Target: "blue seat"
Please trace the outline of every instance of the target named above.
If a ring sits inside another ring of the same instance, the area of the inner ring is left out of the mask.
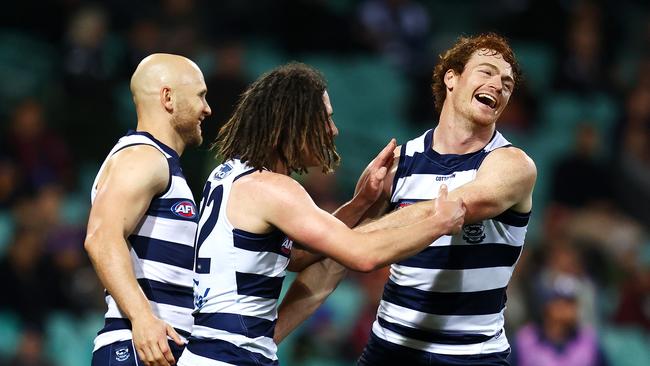
[[[13,217],[9,211],[0,211],[0,257],[3,257],[13,237],[15,228]]]
[[[31,96],[39,94],[45,86],[47,86],[54,76],[55,66],[52,60],[56,60],[56,51],[54,47],[37,39],[18,32],[2,31],[0,35],[0,77],[3,81],[0,85],[0,110],[8,111],[15,101]]]
[[[73,225],[84,226],[87,219],[90,207],[90,202],[89,195],[78,193],[70,193],[65,196],[61,208],[61,216],[64,222]]]
[[[15,313],[7,311],[0,311],[0,339],[3,339],[0,343],[0,358],[4,357],[8,357],[15,354],[20,338],[21,330],[21,326],[19,318]]]
[[[553,74],[555,66],[555,55],[553,49],[544,44],[529,42],[521,42],[512,44],[518,61],[522,68],[526,85],[531,92],[536,95],[542,95],[550,90],[551,86],[550,83],[552,78],[548,76]]]
[[[629,366],[650,365],[650,340],[646,334],[639,328],[629,327],[605,327],[599,330],[600,338],[607,358],[612,365],[621,366]]]
[[[255,80],[263,74],[278,66],[290,61],[286,56],[279,52],[277,47],[268,41],[260,41],[256,42],[248,42],[246,45],[244,63],[244,69],[248,79]]]
[[[84,366],[90,364],[92,356],[92,340],[88,343],[88,335],[81,331],[82,327],[80,322],[70,314],[66,313],[54,313],[47,319],[45,327],[44,350],[47,357],[58,365],[63,366]]]
[[[399,143],[417,135],[409,129],[401,114],[408,96],[408,86],[406,80],[400,73],[384,60],[372,57],[353,57],[346,59],[320,55],[312,55],[304,61],[323,72],[328,82],[328,89],[334,110],[336,123],[340,133],[336,140],[337,147],[343,158],[337,174],[337,179],[342,187],[354,187],[358,176],[367,164],[388,141],[390,137],[396,137]]]

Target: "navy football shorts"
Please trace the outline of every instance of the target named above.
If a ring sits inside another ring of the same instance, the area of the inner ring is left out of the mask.
[[[137,366],[144,365],[144,362],[139,359],[133,345],[132,340],[127,340],[113,343],[100,348],[93,353],[91,366]],[[178,346],[174,341],[169,341],[169,345],[176,362],[179,359],[185,346]]]

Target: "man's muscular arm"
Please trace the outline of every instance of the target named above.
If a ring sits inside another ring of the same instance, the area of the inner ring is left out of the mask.
[[[347,274],[346,268],[330,258],[325,258],[300,269],[300,273],[291,285],[278,309],[278,319],[275,329],[274,339],[277,344],[317,309]],[[371,161],[366,169],[366,174],[359,180],[353,199],[338,209],[333,215],[349,227],[354,227],[365,213],[368,208],[372,206],[382,194],[384,187],[384,182],[393,160],[393,152],[396,146],[396,139],[391,139],[387,146]],[[292,250],[292,263],[294,259]]]
[[[462,199],[467,209],[464,223],[469,224],[495,217],[509,209],[522,213],[528,213],[532,208],[532,194],[537,174],[534,162],[520,149],[514,147],[498,148],[489,153],[479,168],[474,180],[449,192],[449,200]],[[395,151],[395,161],[387,176],[384,192],[378,201],[367,211],[364,223],[384,214],[390,206],[391,190],[399,159],[399,146]],[[402,218],[395,216],[392,222],[400,226],[412,218],[406,216]],[[416,206],[422,204],[417,202]]]
[[[366,173],[362,179],[357,184],[357,188],[352,199],[337,209],[333,214],[338,219],[346,225],[351,228],[355,226],[365,214],[368,209],[376,202],[382,193],[384,186],[384,181],[387,175],[388,169],[391,167],[393,158],[393,151],[396,145],[395,139],[391,139],[388,143],[370,163],[366,169]],[[322,254],[310,252],[301,248],[296,248],[296,250],[292,250],[291,261],[287,269],[294,272],[300,272],[310,265],[319,260],[329,261],[329,259],[323,259]],[[335,286],[345,274],[345,270],[342,266],[340,270],[333,270],[332,274],[337,273],[338,281],[334,278],[330,277],[330,282]],[[335,268],[338,264],[334,263],[323,266],[317,266],[320,268]]]
[[[478,170],[474,180],[449,192],[450,198],[462,198],[467,208],[465,222],[469,224],[495,217],[509,209],[521,213],[531,212],[532,206],[532,194],[537,174],[535,163],[522,150],[512,147],[497,149],[488,154]]]
[[[168,168],[166,158],[153,147],[141,145],[128,148],[111,157],[99,180],[98,189],[89,217],[85,247],[101,281],[116,302],[121,312],[131,321],[134,344],[140,358],[148,365],[169,365],[175,362],[167,341],[167,335],[171,336],[180,346],[182,341],[173,328],[154,316],[151,310],[149,302],[139,286],[133,270],[127,239],[141,219],[154,196],[165,189],[168,183]]]

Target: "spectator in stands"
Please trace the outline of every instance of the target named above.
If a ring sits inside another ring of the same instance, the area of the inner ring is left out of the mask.
[[[608,59],[606,39],[603,33],[603,24],[602,9],[592,2],[579,1],[575,3],[566,34],[564,55],[559,58],[558,69],[556,76],[556,88],[579,93],[591,93],[599,91],[605,92],[612,86]]]
[[[646,263],[641,263],[639,267],[632,272],[623,284],[617,308],[614,313],[613,319],[615,323],[625,326],[642,327],[648,332],[650,332],[650,267],[649,258],[644,258]]]
[[[33,192],[46,185],[54,183],[70,188],[74,185],[74,173],[71,154],[68,146],[62,138],[47,125],[41,103],[34,99],[25,99],[14,109],[8,133],[4,136],[2,145],[7,152],[8,157],[14,162],[17,169],[19,184],[27,191]]]
[[[54,366],[47,358],[43,351],[43,337],[42,330],[39,328],[31,326],[27,326],[22,330],[16,354],[4,362],[0,359],[0,366]]]
[[[69,19],[66,40],[62,47],[63,58],[62,62],[65,97],[64,102],[63,130],[76,156],[99,161],[103,158],[107,146],[103,143],[119,135],[119,126],[113,117],[113,90],[119,71],[119,58],[109,35],[110,26],[109,17],[105,8],[97,4],[83,6]],[[101,140],[89,138],[86,132],[92,126],[93,136],[102,136]]]
[[[48,279],[48,283],[56,293],[55,304],[58,309],[71,311],[76,315],[81,316],[92,310],[101,311],[104,307],[103,287],[99,284],[88,258],[83,250],[83,243],[85,236],[85,230],[79,223],[67,222],[62,215],[65,193],[58,185],[50,185],[42,188],[38,191],[35,201],[39,229],[43,234],[44,253],[50,262],[53,270],[52,278]]]
[[[577,208],[589,206],[595,204],[612,204],[612,178],[611,170],[599,155],[600,149],[600,135],[594,126],[588,122],[584,122],[577,127],[573,152],[559,160],[552,173],[552,197],[555,202],[571,208]]]
[[[639,68],[638,83],[630,92],[625,103],[625,112],[620,127],[621,137],[618,143],[620,147],[619,160],[621,175],[617,189],[623,207],[632,215],[643,221],[646,225],[650,225],[650,205],[638,203],[650,201],[650,58]]]
[[[380,53],[391,62],[405,71],[408,71],[415,67],[419,69],[419,63],[429,58],[430,52],[426,45],[429,36],[430,18],[426,8],[414,1],[408,0],[366,0],[359,7],[359,19],[364,31],[366,41],[369,46]]]
[[[198,1],[192,0],[164,0],[160,6],[160,12],[157,20],[162,32],[161,36],[164,41],[161,45],[165,52],[183,55],[190,57],[200,50],[201,41],[201,37],[204,25],[200,20],[201,8],[197,5]]]
[[[599,344],[595,331],[590,327],[581,325],[579,308],[577,301],[577,284],[574,278],[564,275],[551,277],[543,277],[538,279],[539,290],[538,299],[542,305],[542,310],[538,321],[523,328],[517,333],[515,345],[511,358],[513,366],[606,366],[607,361]]]
[[[158,52],[163,48],[162,35],[162,31],[160,26],[156,19],[147,17],[135,20],[129,29],[127,38],[126,61],[121,74],[123,80],[128,80],[139,63],[142,59],[151,54]]]
[[[0,210],[10,208],[17,197],[20,189],[18,182],[18,169],[14,160],[7,156],[0,153]]]
[[[49,281],[57,276],[51,264],[44,254],[42,234],[34,229],[19,227],[16,232],[8,250],[6,257],[0,259],[0,294],[0,309],[8,310],[18,315],[22,322],[41,328],[46,318],[54,308],[59,296],[56,290],[56,286],[52,286]]]

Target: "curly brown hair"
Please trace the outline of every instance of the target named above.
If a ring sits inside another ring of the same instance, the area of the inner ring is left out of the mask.
[[[325,172],[331,171],[340,159],[335,148],[327,111],[322,97],[326,89],[326,81],[321,73],[305,64],[293,62],[279,67],[263,75],[250,86],[242,95],[231,118],[220,130],[215,144],[218,154],[225,160],[237,158],[258,170],[265,168],[273,169],[279,160],[288,169],[289,173],[296,172],[301,173],[306,172],[308,162],[303,158],[306,152],[312,154]]]
[[[446,95],[446,86],[444,82],[444,77],[446,72],[451,69],[458,74],[462,73],[466,64],[473,54],[478,50],[489,50],[494,52],[493,54],[500,54],[512,67],[514,81],[517,83],[521,80],[522,75],[521,70],[514,53],[512,49],[505,38],[495,33],[488,33],[470,37],[460,37],[454,46],[439,56],[439,61],[434,70],[432,86],[436,112],[440,114]]]

